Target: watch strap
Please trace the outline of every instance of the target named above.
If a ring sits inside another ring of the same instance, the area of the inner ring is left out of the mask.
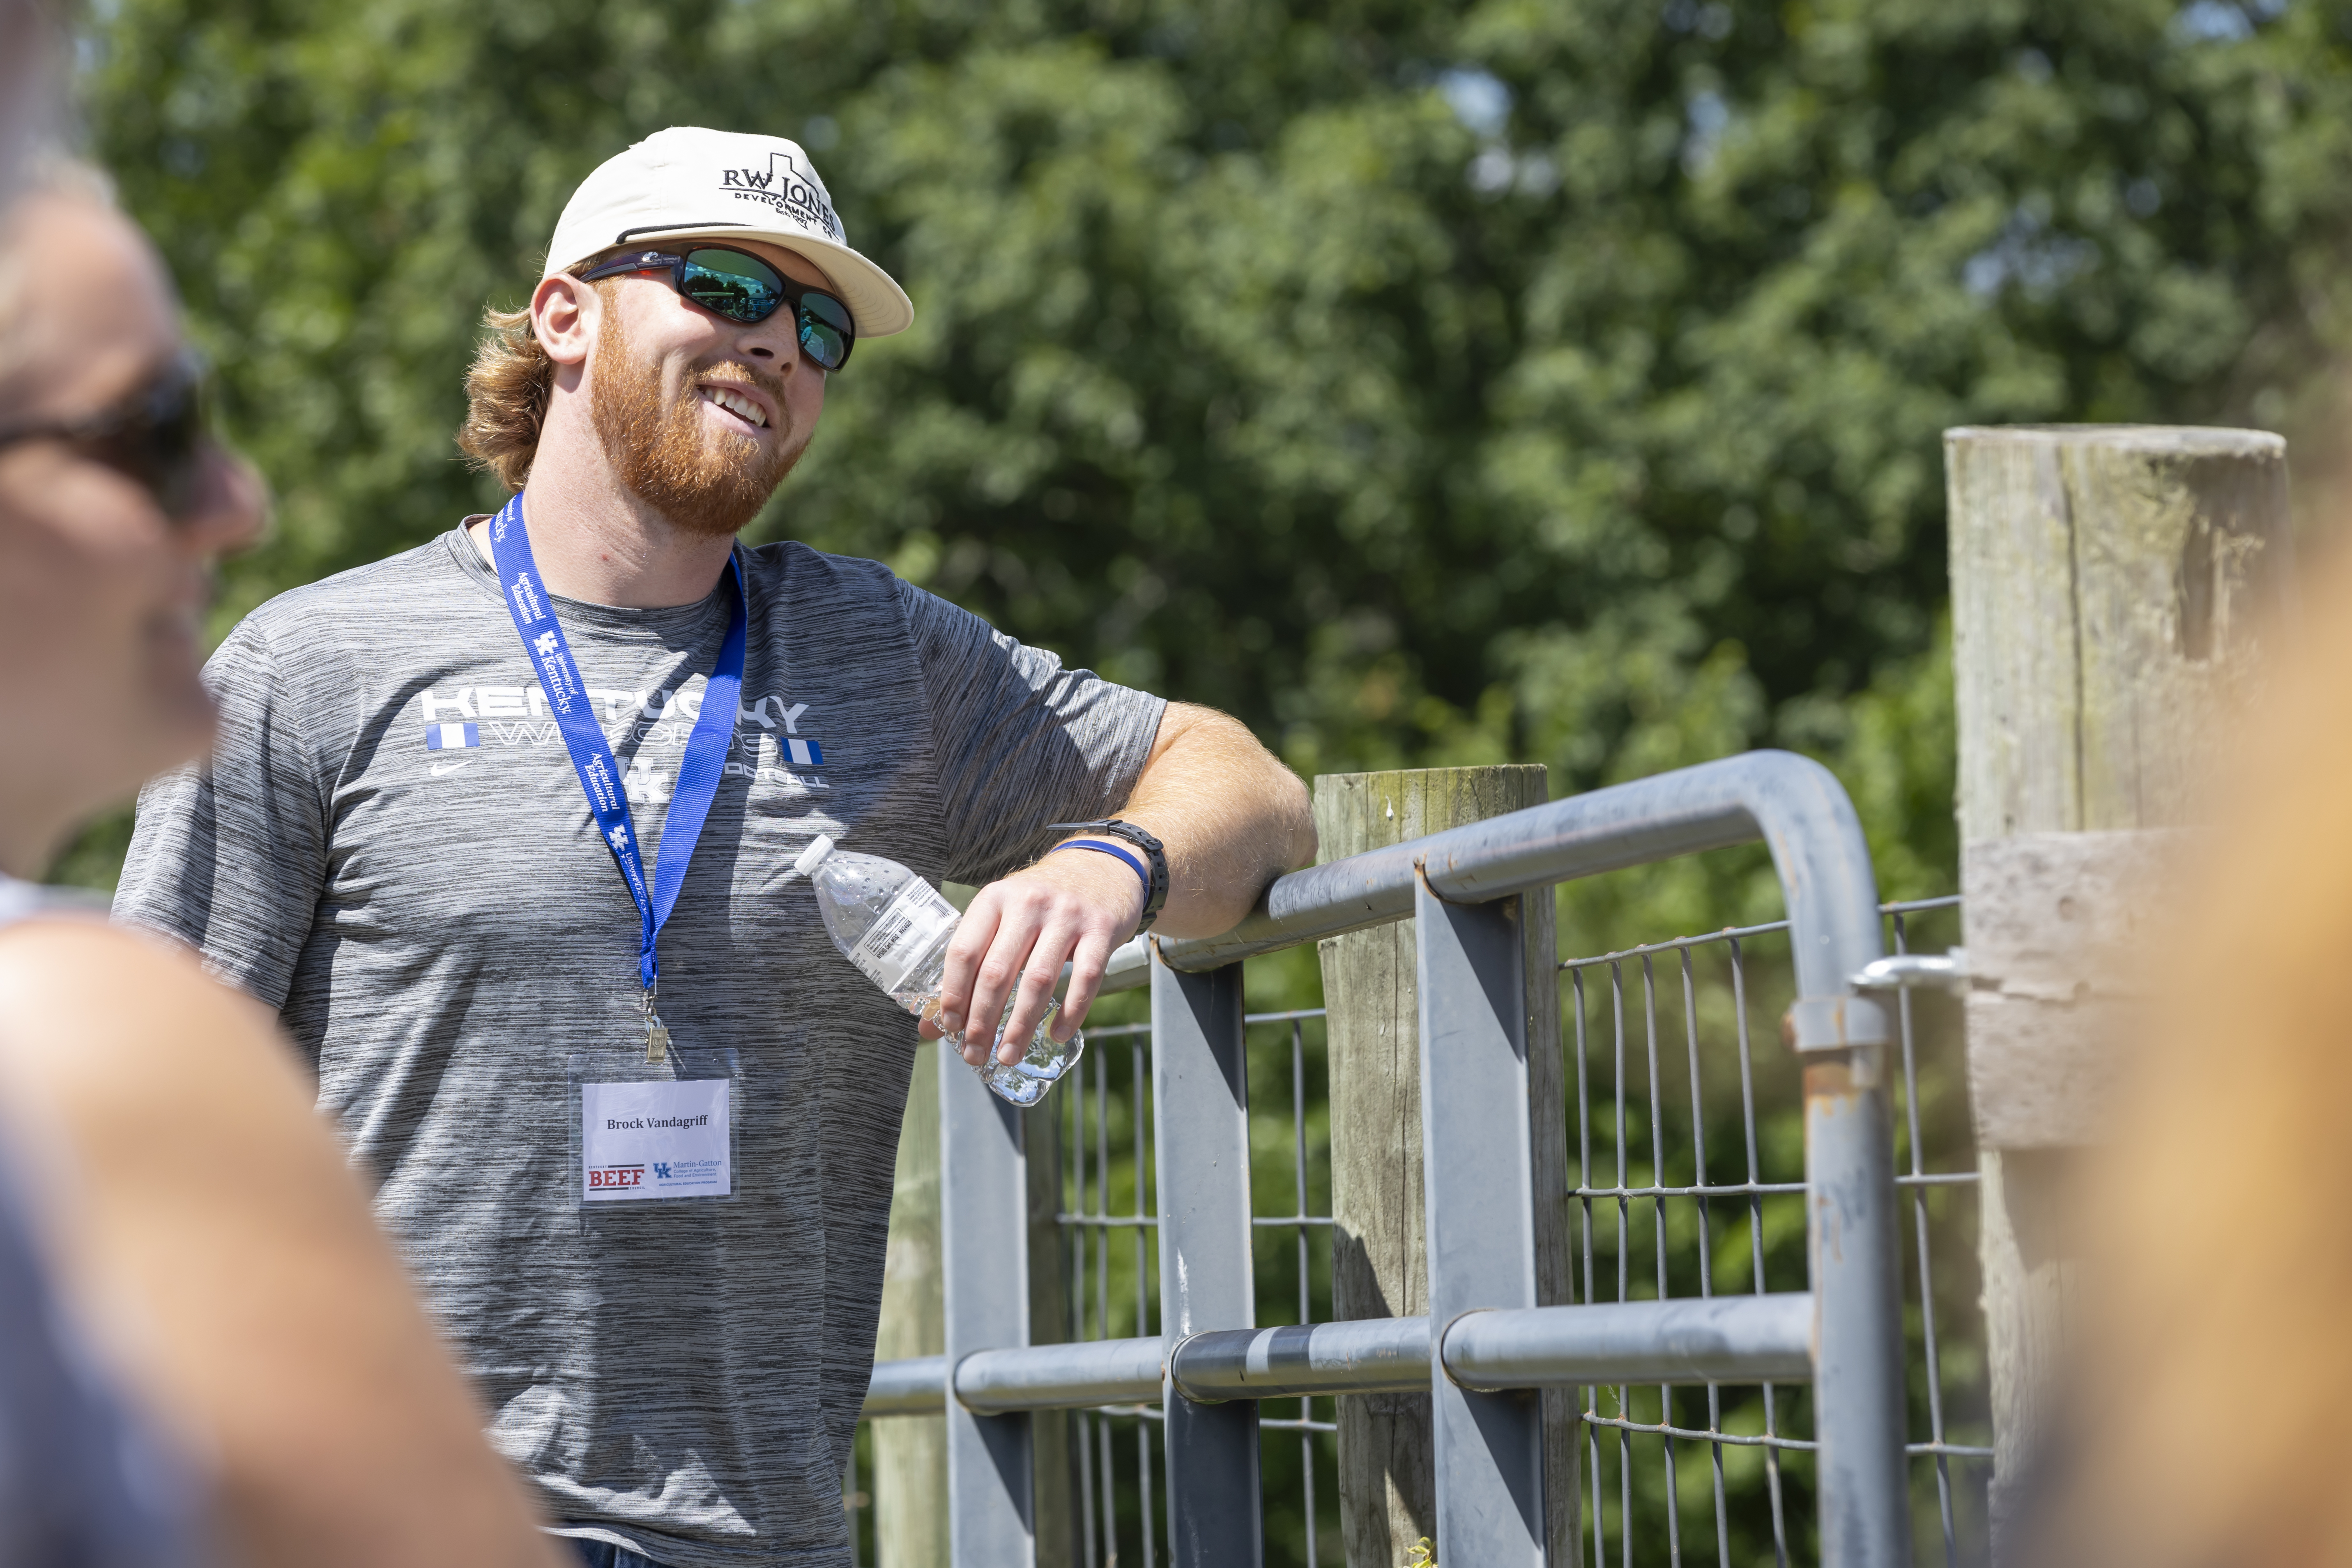
[[[1109,855],[1118,859],[1137,874],[1144,888],[1147,900],[1151,887],[1151,874],[1147,860],[1134,849],[1104,839],[1087,838],[1066,839],[1047,851],[1048,855],[1072,849],[1085,849]]]
[[[1048,831],[1080,831],[1102,834],[1123,840],[1139,849],[1149,868],[1144,908],[1136,928],[1139,934],[1150,929],[1165,905],[1170,887],[1170,873],[1162,842],[1142,827],[1118,818],[1047,824]],[[1084,846],[1115,853],[1108,846]]]

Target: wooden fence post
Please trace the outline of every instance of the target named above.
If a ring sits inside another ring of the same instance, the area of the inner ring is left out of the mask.
[[[2198,785],[2224,729],[2220,721],[2258,668],[2257,612],[2283,588],[2292,567],[2284,442],[2266,432],[2142,426],[1956,428],[1946,433],[1965,921],[1974,984],[1968,1002],[1970,1087],[1980,1152],[1980,1248],[1996,1444],[1991,1506],[1995,1561],[2004,1557],[2024,1474],[2047,1432],[2050,1378],[2060,1355],[2074,1250],[2055,1226],[2054,1191],[2071,1149],[2094,1139],[2116,1054],[2085,981],[2098,962],[2079,933],[2129,934],[2155,830],[2195,822]]]
[[[1413,921],[1322,942],[1320,956],[1327,1005],[1332,1182],[1334,1319],[1341,1320],[1423,1315],[1428,1311]],[[1430,1395],[1416,1394],[1347,1395],[1336,1400],[1344,1555],[1350,1568],[1395,1568],[1435,1526]],[[1323,858],[1328,861],[1537,805],[1547,800],[1547,769],[1538,764],[1318,776],[1313,799]],[[1564,1062],[1561,1058],[1554,904],[1549,889],[1521,900],[1527,953],[1531,1142],[1539,1206],[1536,1248],[1540,1303],[1563,1304],[1570,1300]],[[1568,1390],[1544,1394],[1549,1560],[1573,1564],[1578,1515],[1574,1403]]]

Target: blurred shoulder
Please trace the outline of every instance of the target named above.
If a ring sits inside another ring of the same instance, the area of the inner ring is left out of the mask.
[[[47,1051],[69,1041],[78,1054],[102,1041],[182,1050],[206,1039],[269,1033],[267,1012],[258,1004],[209,976],[190,950],[157,935],[113,924],[91,913],[45,912],[0,927],[0,1051]]]

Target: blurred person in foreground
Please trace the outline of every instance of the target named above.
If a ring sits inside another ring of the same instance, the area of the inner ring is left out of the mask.
[[[68,79],[67,33],[53,0],[0,0],[0,205],[14,198],[29,163],[29,151],[50,136],[58,117],[58,85]]]
[[[379,1232],[289,1047],[263,1008],[207,977],[187,953],[71,910],[30,886],[79,825],[209,744],[215,711],[198,679],[198,636],[215,556],[252,540],[262,521],[259,483],[206,437],[174,301],[158,258],[89,170],[55,163],[0,215],[0,1563],[66,1568],[446,1563],[543,1568],[554,1559],[514,1476],[479,1437],[478,1415]]]
[[[1314,855],[1305,787],[1237,721],[1075,670],[867,561],[739,540],[805,449],[856,343],[909,326],[913,307],[884,270],[852,248],[803,148],[776,137],[672,127],[607,160],[572,195],[525,311],[494,313],[471,375],[465,448],[516,494],[407,552],[279,596],[248,616],[206,668],[225,719],[212,765],[163,778],[144,795],[116,910],[198,945],[210,966],[275,1008],[320,1067],[321,1096],[378,1184],[377,1199],[493,1411],[492,1440],[530,1471],[587,1563],[682,1568],[847,1568],[840,1481],[872,1367],[896,1144],[917,1038],[907,1015],[835,949],[796,858],[821,835],[980,889],[947,946],[940,1017],[950,1031],[1003,1017],[1008,1062],[1040,1022],[1066,960],[1073,969],[1059,1037],[1081,1022],[1115,947],[1140,929],[1197,936],[1229,929],[1279,872]],[[590,1084],[627,1084],[659,1141],[633,1166],[599,1162],[582,1108]],[[733,1154],[724,1126],[662,1105],[741,1107]],[[715,1167],[729,1176],[667,1195],[659,1184]],[[993,1031],[979,1026],[963,1047],[979,1063]]]
[[[2207,837],[2193,845],[2175,882],[2178,929],[2147,973],[2160,978],[2141,1034],[2124,1044],[2124,1097],[2113,1142],[2095,1152],[2071,1194],[2070,1239],[2086,1259],[2069,1335],[2065,1425],[2050,1444],[2025,1560],[2036,1568],[2287,1568],[2352,1563],[2352,1489],[2344,1483],[2343,1427],[2352,1403],[2352,553],[2339,545],[2315,574],[2260,701],[2222,754]]]

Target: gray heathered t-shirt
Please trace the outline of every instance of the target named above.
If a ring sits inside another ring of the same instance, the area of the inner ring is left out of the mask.
[[[661,1013],[682,1048],[733,1047],[743,1062],[735,1202],[604,1205],[584,1232],[574,1205],[565,1061],[575,1051],[643,1058],[635,914],[488,568],[459,530],[423,547],[272,599],[242,622],[206,667],[224,720],[214,762],[158,779],[143,795],[115,912],[197,945],[215,972],[281,1011],[412,1268],[490,1413],[493,1442],[540,1483],[548,1512],[677,1568],[848,1563],[839,1480],[872,1363],[896,1140],[915,1047],[914,1024],[835,951],[794,858],[818,832],[937,878],[984,883],[1049,844],[1045,824],[1116,811],[1142,769],[1164,705],[1013,640],[875,564],[784,543],[743,551],[751,623],[736,744],[662,945]],[[697,606],[638,611],[554,601],[629,787],[649,876],[658,860],[667,801],[729,617],[724,589]]]

